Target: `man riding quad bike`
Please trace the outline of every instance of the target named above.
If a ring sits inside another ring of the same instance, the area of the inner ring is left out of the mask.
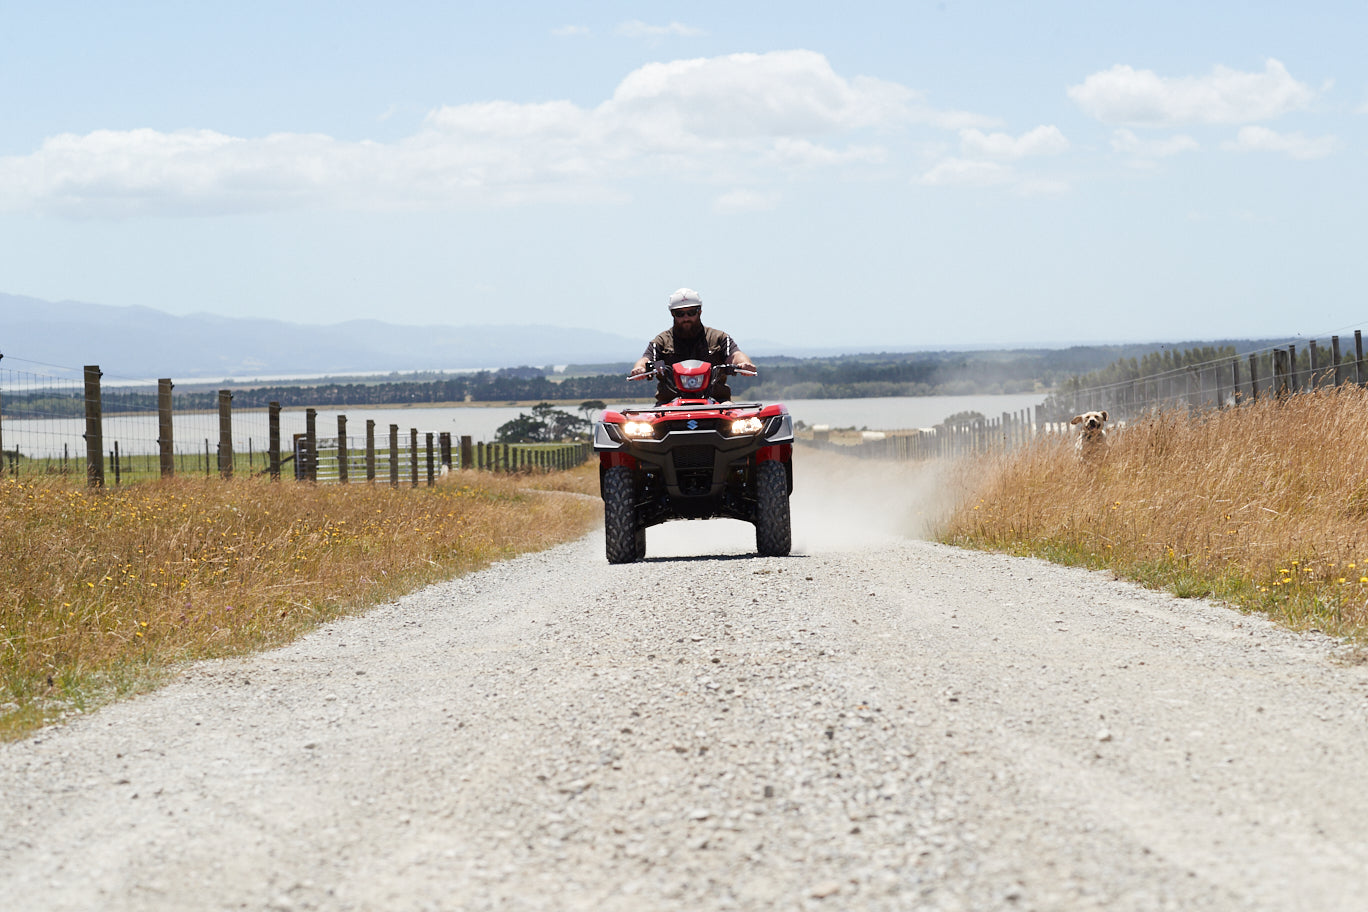
[[[755,524],[757,551],[764,556],[787,556],[791,548],[789,497],[792,491],[792,419],[784,405],[720,401],[707,395],[726,388],[725,379],[732,374],[755,375],[753,365],[719,364],[691,358],[671,364],[657,361],[628,379],[655,379],[670,398],[658,406],[605,411],[595,427],[594,446],[600,457],[601,494],[604,502],[606,553],[610,563],[628,563],[646,556],[646,528],[671,520],[729,517]]]

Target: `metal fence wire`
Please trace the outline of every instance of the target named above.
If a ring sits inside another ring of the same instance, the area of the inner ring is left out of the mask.
[[[85,409],[82,371],[8,357],[0,356],[0,453],[4,454],[0,467],[11,473],[39,472],[85,474],[84,418]]]
[[[0,475],[82,475],[91,486],[175,475],[265,474],[324,483],[374,482],[411,485],[433,484],[438,476],[459,467],[492,471],[546,471],[566,469],[587,461],[591,450],[586,443],[538,444],[474,443],[470,438],[397,426],[377,427],[375,420],[354,421],[349,434],[346,415],[338,415],[320,427],[314,408],[283,410],[274,402],[267,408],[233,410],[231,390],[177,394],[170,379],[151,381],[105,376],[96,365],[77,369],[0,357]]]

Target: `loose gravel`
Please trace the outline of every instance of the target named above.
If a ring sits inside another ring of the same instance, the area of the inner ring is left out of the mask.
[[[7,910],[153,910],[1248,909],[1362,910],[1368,885],[1368,670],[1328,637],[1299,635],[1210,603],[1148,592],[1101,574],[889,536],[848,534],[859,496],[813,479],[808,499],[795,495],[795,556],[758,559],[741,523],[681,523],[653,530],[645,563],[608,566],[601,534],[430,588],[261,656],[194,665],[169,686],[0,748],[0,906]],[[908,505],[878,501],[879,516],[902,517]]]

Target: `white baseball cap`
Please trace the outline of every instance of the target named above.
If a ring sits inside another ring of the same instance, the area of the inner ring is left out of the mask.
[[[681,288],[673,292],[669,297],[668,306],[671,311],[681,308],[685,308],[702,305],[701,296],[697,291],[689,288]]]

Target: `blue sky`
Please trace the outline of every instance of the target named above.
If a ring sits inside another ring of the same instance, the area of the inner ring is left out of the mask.
[[[835,347],[862,350],[1325,335],[1367,326],[1368,6],[1360,3],[897,3],[681,4],[33,3],[0,4],[0,291],[37,297],[323,324],[364,317],[409,324],[539,324],[601,328],[644,339],[666,325],[665,297],[683,284],[703,293],[706,319],[755,349]]]

